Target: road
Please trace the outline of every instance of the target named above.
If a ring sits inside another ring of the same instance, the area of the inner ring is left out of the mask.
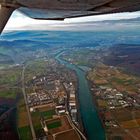
[[[75,125],[72,121],[70,116],[68,112],[68,114],[66,116],[69,122],[73,128],[75,130],[80,134],[83,140],[87,140],[87,139],[84,135]]]
[[[26,97],[25,86],[24,76],[25,78],[24,74],[25,76],[25,71],[26,67],[24,66],[23,65],[22,75],[22,79],[21,77],[22,83],[22,91],[24,98],[25,103],[28,116],[29,123],[32,135],[33,140],[36,140],[36,136],[33,125],[30,112],[29,109],[27,99]]]

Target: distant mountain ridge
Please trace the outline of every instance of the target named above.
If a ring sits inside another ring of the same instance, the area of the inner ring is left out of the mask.
[[[137,75],[140,75],[140,43],[139,45],[137,44],[118,44],[113,47],[109,48],[108,51],[109,55],[105,57],[103,61],[108,65],[121,67],[126,69],[125,70],[125,71],[130,72]]]
[[[108,23],[112,24],[117,23],[139,23],[140,21],[140,17],[136,18],[130,19],[128,19],[113,20],[109,20],[97,21],[92,21],[84,22],[80,22],[80,24],[87,24],[85,23],[89,24],[92,23],[99,24],[103,24]]]
[[[48,45],[42,42],[35,41],[29,40],[18,40],[8,41],[2,40],[4,41],[0,41],[0,46],[9,47],[18,47],[16,46],[21,47],[28,47],[26,46],[30,47],[28,46],[33,47],[38,47],[38,45],[41,47],[45,47]]]
[[[65,48],[71,48],[73,47],[78,49],[79,48],[86,47],[90,48],[95,47],[108,47],[113,46],[117,44],[140,44],[140,40],[139,38],[140,32],[135,31],[133,32],[125,31],[127,32],[117,31],[110,31],[104,32],[106,31],[100,32],[102,31],[96,32],[91,31],[87,32],[78,32],[70,31],[72,32],[66,31],[31,31],[16,31],[7,33],[9,32],[2,35],[0,39],[0,53],[10,56],[16,63],[22,63],[25,56],[29,58],[30,57],[34,55],[35,58],[35,53],[33,52],[41,53],[47,51],[46,49],[49,48],[57,49],[58,47]],[[39,51],[41,50],[42,52]]]

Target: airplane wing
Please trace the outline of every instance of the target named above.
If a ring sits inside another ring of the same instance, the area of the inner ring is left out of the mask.
[[[0,0],[0,33],[1,33],[8,20],[14,9],[17,9],[28,16],[35,19],[54,20],[63,20],[66,18],[71,18],[84,16],[95,15],[107,14],[109,13],[128,12],[136,11],[140,10],[140,0]]]
[[[32,3],[33,5],[38,5],[33,7],[35,8],[19,8],[19,11],[32,18],[37,19],[49,19],[56,20],[68,18],[80,17],[84,16],[95,15],[107,14],[111,13],[128,12],[139,11],[140,9],[140,0],[58,0],[63,2],[61,3],[55,3],[57,4],[53,7],[51,3],[51,1],[48,5],[44,2],[42,6],[39,2],[36,4],[35,3],[35,2]],[[29,5],[28,1],[24,2],[23,2],[25,6]],[[85,3],[81,2],[83,1],[88,1]],[[25,0],[21,0],[19,1],[23,1]],[[67,2],[70,1],[72,2]],[[44,8],[39,8],[42,7]],[[36,1],[37,3],[37,0]],[[52,1],[53,3],[53,0]]]
[[[0,5],[0,33],[1,33],[5,26],[12,13],[14,10],[13,8],[8,8],[10,7],[6,8],[8,7],[1,7]]]

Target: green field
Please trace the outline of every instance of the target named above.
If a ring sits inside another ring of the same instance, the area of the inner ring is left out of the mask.
[[[37,75],[35,76],[41,75],[45,73],[47,66],[46,68],[46,63],[48,63],[43,60],[34,60],[36,61],[31,61],[29,62],[27,67],[25,71],[25,76],[26,82],[30,81],[33,77],[33,76]]]
[[[96,50],[92,50],[85,48],[83,48],[81,49],[69,51],[62,55],[62,58],[67,61],[69,61],[77,65],[84,66],[88,66],[89,67],[93,65],[94,61],[89,61],[90,57],[94,55],[96,55]]]
[[[18,129],[19,134],[20,136],[20,140],[32,140],[32,135],[31,134],[30,127],[28,126],[24,126],[26,127],[22,127]]]
[[[10,92],[1,92],[0,90],[0,97],[9,98],[15,98],[16,97],[16,93],[13,93],[9,91]]]
[[[6,69],[0,70],[0,85],[7,84],[12,85],[16,84],[16,81],[17,83],[19,79],[20,81],[21,75],[21,68],[12,68],[10,69]]]
[[[52,110],[41,112],[41,116],[45,117],[43,118],[46,119],[51,119],[53,115],[55,115],[56,114],[54,109]]]
[[[44,134],[41,123],[41,118],[40,113],[41,112],[38,111],[34,112],[31,114],[32,118],[32,120],[34,128],[36,135],[37,138],[41,137],[43,134],[44,136]]]
[[[31,114],[32,118],[33,125],[35,130],[37,129],[38,130],[40,126],[40,130],[42,128],[41,125],[40,120],[41,116],[40,118],[40,113],[36,111],[37,112],[34,112]]]
[[[4,90],[0,90],[0,97],[9,98],[16,98],[16,95],[21,92],[19,89],[2,89]]]
[[[47,124],[47,128],[50,129],[57,128],[61,126],[61,121],[58,121],[57,119],[57,121]]]
[[[134,84],[134,81],[132,79],[126,80],[128,79],[122,79],[115,77],[114,77],[110,80],[113,81],[119,84],[126,84],[124,85],[128,84],[126,85]]]

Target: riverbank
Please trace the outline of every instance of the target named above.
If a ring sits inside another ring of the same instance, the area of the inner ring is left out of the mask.
[[[75,75],[75,82],[73,83],[75,88],[75,92],[76,106],[77,114],[76,112],[77,116],[76,114],[77,122],[74,122],[73,120],[73,122],[78,129],[86,136],[86,133],[84,128],[83,123],[80,112],[79,96],[78,94],[79,90],[79,81],[75,70],[71,70]],[[67,94],[68,99],[67,102],[67,108],[70,115],[71,113],[71,111],[69,109],[69,103],[70,93],[68,92],[67,91],[64,85],[65,90]],[[59,64],[61,63],[59,62],[58,62]],[[68,67],[67,69],[69,70]],[[71,118],[72,120],[72,115]]]
[[[105,126],[103,121],[103,117],[99,108],[97,102],[96,96],[94,95],[95,89],[93,89],[92,85],[94,84],[89,80],[88,79],[89,86],[91,93],[93,101],[93,103],[95,106],[96,110],[98,114],[99,119],[100,118],[102,125],[102,126],[105,130]],[[95,84],[94,86],[96,86]]]
[[[79,96],[78,92],[79,94],[79,87],[78,76],[77,79],[77,83],[76,94],[77,92],[76,97],[77,105],[78,115],[77,113],[78,117],[78,121],[81,132],[82,131],[85,136],[87,136],[86,131],[83,125],[83,122],[82,117],[80,111],[80,107]],[[75,71],[75,73],[76,73],[76,72]]]
[[[60,63],[64,65],[68,68],[75,71],[77,75],[79,83],[78,86],[78,96],[80,111],[81,118],[87,135],[88,140],[105,140],[104,128],[103,130],[103,128],[97,112],[94,104],[93,103],[91,92],[90,93],[88,82],[86,78],[86,73],[80,69],[76,66],[65,61],[60,58],[61,54],[65,52],[61,52],[61,53],[56,55],[55,57]]]

